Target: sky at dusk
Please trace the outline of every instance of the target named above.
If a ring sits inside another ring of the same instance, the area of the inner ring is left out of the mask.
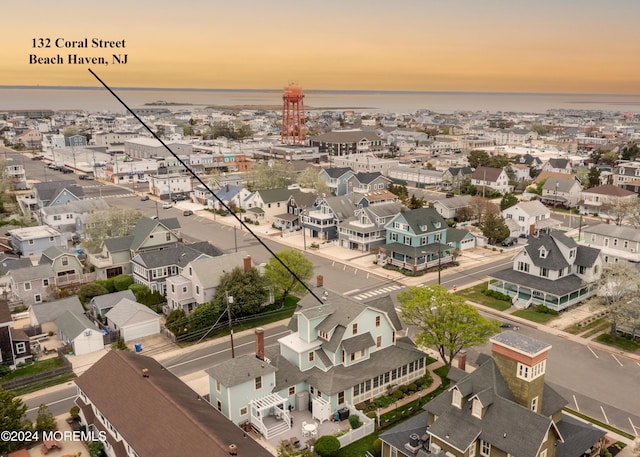
[[[86,69],[91,67],[110,87],[279,89],[294,81],[306,89],[428,91],[598,93],[640,94],[640,2],[636,0],[543,0],[525,2],[518,0],[459,0],[455,2],[428,0],[325,0],[321,1],[257,0],[186,0],[181,2],[160,0],[112,0],[108,2],[23,0],[4,4],[0,24],[0,85],[93,86],[99,84]],[[56,38],[73,41],[95,38],[125,42],[125,49],[58,49],[53,45]],[[105,56],[110,65],[67,65],[70,52],[82,57]],[[65,64],[29,64],[30,53],[40,57],[62,56]],[[33,39],[50,38],[52,48],[33,49]],[[111,54],[127,54],[127,64],[111,65]]]

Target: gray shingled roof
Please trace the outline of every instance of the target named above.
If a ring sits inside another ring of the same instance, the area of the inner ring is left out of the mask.
[[[62,332],[67,339],[73,340],[84,332],[85,330],[90,329],[99,332],[100,330],[97,326],[82,313],[73,312],[73,311],[66,310],[59,316],[55,320],[55,324],[57,329]]]
[[[50,264],[44,264],[42,265],[32,266],[11,270],[9,274],[12,276],[13,280],[17,283],[21,283],[26,281],[37,280],[54,277],[55,274]]]
[[[497,181],[498,177],[499,177],[503,170],[502,168],[497,168],[480,166],[476,168],[476,169],[471,176],[471,179],[481,180],[482,181],[493,182]]]
[[[160,319],[160,316],[146,306],[133,300],[127,298],[123,298],[109,311],[106,313],[106,317],[120,328],[126,325],[151,321]]]
[[[226,361],[204,371],[226,387],[232,387],[249,381],[253,381],[256,377],[263,376],[277,371],[277,368],[264,361],[259,359],[253,354],[246,354]]]
[[[110,252],[117,252],[129,250],[134,239],[133,234],[128,236],[118,237],[104,240],[104,245],[106,249]]]
[[[133,239],[130,245],[132,250],[137,250],[157,226],[160,225],[164,226],[167,230],[176,230],[180,228],[177,218],[170,218],[159,220],[152,219],[147,217],[142,217],[137,223],[131,233]]]
[[[259,194],[263,201],[265,203],[286,202],[291,196],[295,191],[291,189],[285,188],[279,189],[267,189],[255,191]]]
[[[324,199],[327,205],[331,210],[337,220],[342,221],[354,215],[356,207],[351,195],[340,196],[328,197]]]
[[[579,266],[588,267],[592,267],[595,263],[599,256],[601,251],[599,249],[586,246],[578,246],[577,249],[576,258],[574,264]]]
[[[81,314],[85,311],[77,296],[70,297],[50,302],[31,305],[31,310],[35,316],[39,324],[42,324],[47,322],[51,322],[57,319],[60,315],[69,310]]]
[[[411,228],[414,234],[419,235],[429,233],[436,231],[444,230],[448,227],[443,217],[439,214],[435,208],[429,207],[425,207],[403,212],[401,215]]]
[[[555,241],[551,236],[545,234],[537,238],[530,238],[528,243],[524,248],[532,262],[535,266],[540,267],[548,268],[553,270],[557,270],[568,267],[570,265],[568,261],[563,255]],[[541,258],[540,251],[543,246],[546,252],[544,257]]]
[[[557,191],[565,193],[569,193],[576,183],[576,179],[560,179],[551,175],[545,182],[542,188],[544,190],[555,192],[557,183]]]
[[[368,332],[346,339],[342,339],[342,345],[347,354],[355,353],[373,346],[376,344],[373,338],[369,332]]]
[[[595,427],[589,423],[583,422],[563,413],[561,419],[556,426],[564,440],[557,443],[555,457],[574,457],[583,453],[590,448],[602,438],[606,435],[606,431]]]
[[[344,131],[332,131],[313,137],[312,141],[316,142],[333,143],[353,143],[361,141],[362,139],[366,139],[370,141],[379,141],[380,137],[373,131],[359,130],[346,130]]]
[[[592,234],[604,235],[613,238],[618,238],[623,240],[640,241],[640,230],[634,227],[621,225],[620,226],[611,224],[602,223],[582,229],[585,234]]]
[[[244,264],[244,258],[248,256],[246,251],[239,252],[208,258],[199,258],[190,263],[194,274],[199,280],[204,289],[215,287],[219,284],[220,278],[223,273],[232,271],[236,267],[242,268]]]
[[[532,357],[537,356],[540,352],[551,349],[551,345],[525,335],[519,332],[511,331],[505,331],[493,336],[490,340],[492,341],[524,353]]]
[[[351,168],[347,167],[331,167],[333,168],[328,168],[324,169],[325,173],[331,178],[336,179],[348,173],[350,173],[354,174],[353,170]]]
[[[508,268],[489,274],[490,278],[500,279],[508,282],[557,296],[563,296],[581,289],[585,286],[581,278],[573,274],[554,280],[547,279],[518,271]]]
[[[117,304],[120,300],[124,299],[135,300],[135,294],[130,290],[126,290],[93,297],[91,300],[91,305],[101,309],[111,308]]]
[[[143,266],[148,269],[152,269],[170,265],[176,265],[182,268],[192,261],[202,256],[206,255],[188,245],[182,244],[177,245],[159,250],[147,251],[137,254],[131,261]]]
[[[42,208],[42,212],[44,216],[51,215],[73,213],[87,213],[98,210],[107,209],[109,208],[109,204],[103,199],[96,199],[92,200],[85,200],[71,201],[65,205],[51,206]]]
[[[389,181],[389,179],[383,176],[382,173],[378,172],[361,172],[355,174],[355,177],[360,183],[365,184],[369,184],[382,176],[385,180]]]

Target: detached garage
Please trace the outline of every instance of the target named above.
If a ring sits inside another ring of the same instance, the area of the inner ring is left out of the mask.
[[[160,333],[160,323],[161,317],[146,306],[132,300],[124,298],[109,311],[104,315],[107,319],[107,326],[114,331],[119,331],[121,336],[125,342]]]

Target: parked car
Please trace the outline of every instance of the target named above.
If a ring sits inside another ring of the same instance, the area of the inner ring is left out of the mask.
[[[163,209],[169,209],[173,207],[171,206],[173,206],[171,202],[164,202],[162,206]]]
[[[446,194],[446,198],[453,198],[455,196],[453,192],[447,192]]]
[[[145,195],[141,196],[140,200],[143,201],[147,201],[149,200],[149,196],[148,195]]]
[[[173,196],[173,201],[183,201],[188,199],[188,197],[186,195],[182,194],[178,194]]]
[[[81,180],[94,180],[94,176],[92,175],[80,175],[79,178]]]
[[[48,168],[55,170],[56,170],[60,167],[54,163],[50,163],[48,166]]]
[[[70,169],[66,167],[59,167],[59,171],[60,171],[65,174],[73,173],[73,170]]]
[[[42,156],[35,156],[30,159],[32,160],[43,160],[44,157]]]
[[[518,238],[516,237],[508,237],[502,241],[501,245],[506,247],[515,245],[518,241]]]
[[[183,212],[183,216],[189,216],[193,215],[193,211],[191,210],[186,210]]]

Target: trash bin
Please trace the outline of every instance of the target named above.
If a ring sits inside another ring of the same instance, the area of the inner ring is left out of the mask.
[[[135,352],[138,353],[142,351],[142,343],[139,342],[134,344]]]

